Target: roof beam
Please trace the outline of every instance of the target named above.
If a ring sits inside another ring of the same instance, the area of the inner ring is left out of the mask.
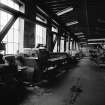
[[[6,11],[7,12],[15,16],[19,17],[30,20],[31,21],[38,24],[42,25],[46,27],[48,27],[46,24],[36,20],[34,20],[27,16],[23,13],[19,11],[13,9],[1,3],[0,4],[0,10]],[[39,12],[38,11],[38,13],[39,13]],[[41,13],[41,12],[40,11],[40,13]]]
[[[52,19],[53,19],[58,22],[61,26],[62,28],[63,26],[63,29],[70,32],[71,33],[70,29],[69,31],[68,29],[65,25],[65,24],[62,23],[60,18],[58,17],[54,14],[52,12],[47,6],[42,4],[38,2],[36,4],[40,7],[48,14],[49,14],[51,20]],[[76,40],[78,40],[76,36],[72,35],[70,36],[72,37]],[[45,7],[46,7],[46,8],[45,9]]]

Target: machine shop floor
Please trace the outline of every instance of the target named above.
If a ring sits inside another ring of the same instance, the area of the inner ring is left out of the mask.
[[[103,72],[99,72],[99,68],[94,62],[89,60],[89,58],[83,58],[85,59],[81,59],[77,66],[76,66],[68,71],[69,72],[65,73],[64,77],[60,79],[57,83],[52,86],[49,86],[52,88],[46,89],[44,88],[32,87],[25,89],[17,90],[19,91],[14,90],[14,91],[12,94],[10,90],[9,93],[9,95],[6,95],[6,98],[3,100],[1,99],[5,97],[5,96],[1,97],[1,94],[0,97],[0,105],[2,101],[4,104],[2,104],[2,105],[6,104],[7,102],[11,104],[16,105],[105,105],[105,82]],[[71,91],[71,87],[73,86],[77,86],[77,84],[82,91],[79,93],[78,97],[76,97],[74,102],[72,104],[71,102],[72,98],[71,96],[73,92]],[[14,98],[17,97],[16,99]]]

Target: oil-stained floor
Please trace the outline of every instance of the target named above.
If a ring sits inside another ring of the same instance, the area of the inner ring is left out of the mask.
[[[55,80],[54,83],[50,83],[50,86],[42,87],[33,87],[25,88],[21,87],[10,89],[7,86],[4,90],[4,87],[1,87],[0,92],[0,105],[8,105],[6,104],[13,105],[105,105],[105,83],[104,74],[105,74],[102,70],[100,73],[100,68],[92,61],[88,59],[90,58],[84,58],[80,60],[80,62],[74,67],[69,69],[60,80]],[[75,88],[73,92],[71,89],[73,86],[79,89],[76,90]],[[77,90],[80,89],[80,91]]]

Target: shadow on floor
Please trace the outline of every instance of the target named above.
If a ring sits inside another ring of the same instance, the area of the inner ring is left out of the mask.
[[[27,97],[29,93],[25,88],[20,86],[14,87],[4,86],[0,86],[0,104],[3,105],[19,105],[19,102],[20,104],[22,100],[25,100],[23,99]]]
[[[33,90],[31,91],[26,88],[27,87],[22,86],[18,85],[20,86],[15,85],[17,86],[9,86],[3,85],[5,86],[0,86],[0,105],[20,105],[20,103],[22,103],[26,98],[27,100],[27,97],[31,94],[33,94]],[[62,75],[61,76],[61,77],[53,79],[53,80],[48,83],[45,83],[41,84],[41,86],[40,87],[48,89],[51,88],[56,88],[58,86],[59,88],[62,83],[64,78],[67,78],[69,75],[69,73],[67,73],[72,71],[72,68],[77,67],[77,66],[77,64],[72,64],[72,65],[68,65],[68,67],[66,68],[62,68],[64,69],[60,68],[58,69],[63,70],[67,69],[66,70],[66,72]],[[75,67],[74,65],[75,65],[76,65]]]

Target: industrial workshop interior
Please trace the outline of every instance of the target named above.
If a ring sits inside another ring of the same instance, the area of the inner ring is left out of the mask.
[[[105,0],[0,0],[0,105],[105,105],[105,14],[103,13],[105,9]]]

